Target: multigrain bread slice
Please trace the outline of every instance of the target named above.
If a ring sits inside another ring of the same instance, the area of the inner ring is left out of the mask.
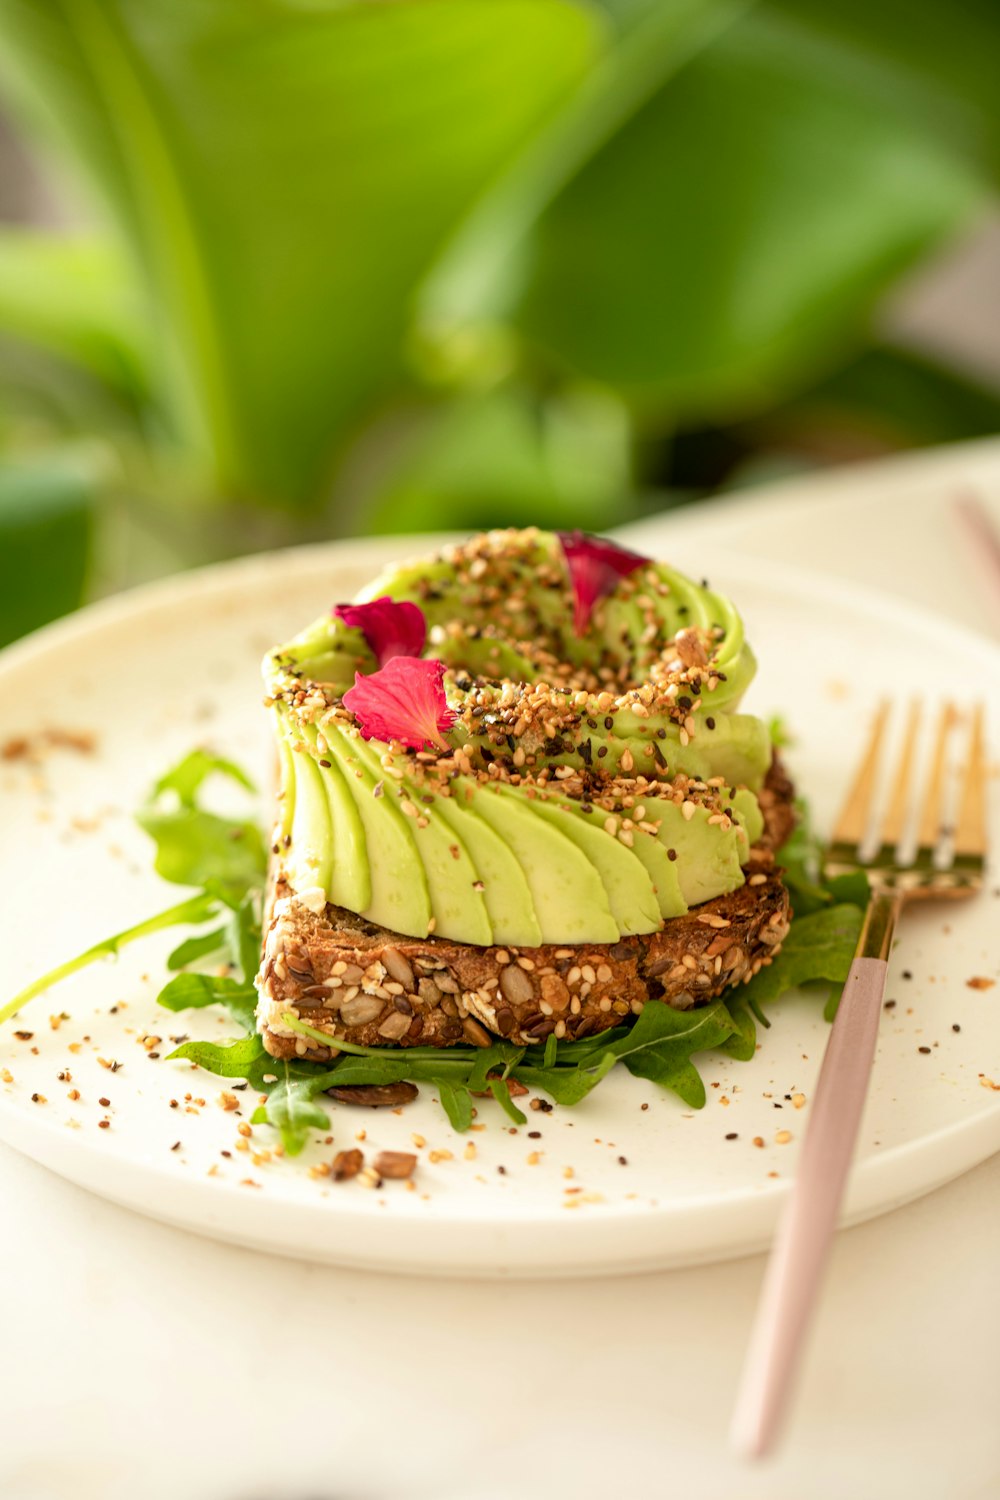
[[[258,1027],[270,1055],[327,1059],[331,1049],[300,1036],[281,1019],[289,1011],[335,1038],[371,1046],[488,1045],[498,1036],[520,1045],[541,1042],[551,1035],[578,1039],[618,1024],[655,998],[682,1010],[707,1001],[751,977],[774,956],[787,933],[790,919],[789,902],[773,857],[794,825],[791,782],[776,758],[760,798],[766,830],[753,851],[744,886],[666,922],[660,931],[605,944],[520,948],[474,946],[432,936],[414,939],[374,925],[350,911],[328,904],[318,912],[292,894],[278,873],[269,903],[259,984]]]

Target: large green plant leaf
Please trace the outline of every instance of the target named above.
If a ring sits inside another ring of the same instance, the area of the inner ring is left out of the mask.
[[[754,12],[741,19],[677,75],[584,167],[544,214],[536,232],[533,263],[518,313],[521,327],[550,356],[661,404],[724,414],[751,405],[777,385],[799,379],[852,337],[881,291],[920,255],[968,220],[983,197],[976,173],[884,92],[877,71],[771,15]]]
[[[949,140],[1000,178],[1000,110],[998,106],[998,58],[1000,54],[1000,7],[995,0],[960,0],[943,4],[936,0],[833,0],[767,0],[775,12],[808,29],[824,47],[847,49],[878,77],[879,89],[915,111],[936,136]]]
[[[85,586],[97,474],[93,464],[69,455],[0,465],[0,646],[70,610],[80,603]]]
[[[613,39],[600,60],[547,129],[540,130],[458,232],[421,293],[421,312],[424,329],[439,341],[457,327],[460,341],[465,323],[504,311],[520,275],[526,239],[540,214],[593,155],[605,146],[678,69],[714,41],[754,0],[603,0],[601,7],[613,21]]]
[[[396,373],[413,290],[455,225],[503,163],[576,83],[592,57],[598,31],[593,14],[560,0],[507,0],[502,4],[460,4],[447,0],[370,4],[291,0],[0,0],[4,72],[12,98],[29,108],[83,163],[136,254],[158,322],[161,381],[176,429],[188,444],[206,449],[222,484],[277,503],[315,500],[334,448],[360,413]]]
[[[126,266],[112,243],[93,235],[58,235],[23,229],[0,229],[0,332],[39,347],[97,376],[120,394],[134,399],[144,395],[147,329],[137,309]]]

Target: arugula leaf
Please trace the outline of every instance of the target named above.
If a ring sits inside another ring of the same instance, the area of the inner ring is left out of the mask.
[[[249,1032],[254,1032],[257,995],[254,987],[239,980],[200,973],[181,973],[169,982],[158,995],[158,1003],[168,1009],[175,1012],[218,1004],[223,1005],[235,1021]]]
[[[497,1042],[487,1048],[476,1049],[467,1082],[471,1091],[475,1093],[483,1092],[488,1088],[489,1075],[499,1069],[503,1077],[508,1076],[509,1072],[521,1059],[526,1049],[507,1042]]]
[[[175,792],[182,807],[193,807],[197,806],[197,794],[208,777],[214,774],[220,774],[232,780],[249,792],[254,793],[256,789],[253,783],[242,768],[232,761],[202,749],[195,749],[169,770],[155,783],[150,800],[155,801],[169,791]]]
[[[278,1063],[265,1050],[262,1038],[256,1033],[225,1044],[202,1041],[190,1041],[183,1043],[168,1055],[168,1060],[188,1060],[214,1075],[226,1078],[244,1078],[256,1089],[263,1091],[274,1085]]]
[[[774,1002],[790,989],[818,980],[825,980],[840,986],[845,982],[853,959],[864,918],[863,910],[854,905],[842,903],[795,919],[780,951],[769,966],[763,968],[740,992],[745,1003],[763,1006]]]
[[[315,1102],[315,1096],[333,1083],[334,1074],[328,1071],[304,1075],[286,1061],[277,1062],[271,1061],[278,1074],[278,1081],[272,1088],[266,1103],[258,1108],[251,1117],[252,1123],[268,1123],[279,1130],[285,1153],[290,1156],[298,1155],[307,1143],[310,1132],[314,1130],[329,1131],[330,1123],[328,1113]]]
[[[231,906],[237,906],[248,891],[262,883],[266,866],[265,845],[260,831],[252,822],[237,822],[200,809],[181,806],[170,811],[151,805],[138,814],[137,821],[158,847],[153,867],[162,878],[176,884],[200,887]]]
[[[508,1116],[515,1123],[521,1125],[527,1123],[527,1116],[513,1102],[506,1079],[494,1076],[487,1080],[490,1093]]]
[[[617,1029],[581,1043],[559,1044],[554,1066],[517,1065],[513,1073],[520,1081],[541,1089],[560,1104],[577,1104],[601,1081],[619,1060],[636,1076],[644,1077],[678,1093],[689,1106],[701,1108],[705,1101],[704,1085],[690,1058],[693,1053],[719,1046],[738,1029],[723,1001],[692,1011],[678,1011],[660,1001],[649,1001],[632,1027]],[[577,1059],[574,1066],[566,1066],[567,1057]]]
[[[608,1049],[598,1055],[594,1062],[568,1067],[551,1067],[520,1065],[515,1069],[515,1075],[521,1083],[541,1089],[558,1104],[575,1105],[588,1095],[612,1069],[618,1060],[614,1050]]]
[[[198,806],[198,793],[209,776],[222,775],[249,791],[254,785],[237,764],[203,750],[195,750],[160,778],[136,820],[157,842],[156,869],[175,883],[201,886],[201,892],[97,944],[38,978],[0,1009],[0,1025],[32,999],[65,978],[101,958],[115,956],[124,945],[172,926],[201,927],[228,908],[225,925],[184,939],[170,954],[166,964],[171,973],[221,952],[242,975],[240,983],[203,976],[181,976],[183,982],[165,987],[163,1003],[173,1010],[212,1003],[213,998],[226,1005],[242,1026],[252,1027],[253,992],[249,986],[257,967],[261,937],[260,906],[266,863],[263,835],[253,822],[222,818]]]
[[[458,1132],[466,1132],[472,1122],[473,1099],[466,1084],[454,1083],[444,1078],[439,1078],[436,1084],[440,1101],[453,1128]]]
[[[166,961],[169,972],[184,970],[202,960],[210,959],[227,963],[242,974],[242,987],[251,990],[258,966],[262,939],[258,891],[251,891],[239,906],[228,910],[225,926],[186,939],[173,950]]]
[[[646,1078],[676,1092],[691,1108],[702,1108],[705,1102],[705,1089],[700,1075],[690,1060],[693,1053],[717,1047],[733,1034],[736,1026],[724,1002],[717,1001],[710,1005],[684,1011],[675,1010],[662,1002],[647,1003],[628,1036],[612,1046],[615,1053],[633,1075]]]
[[[565,1040],[558,1041],[557,1049],[549,1054],[549,1044],[556,1041],[554,1035],[550,1037],[544,1052],[539,1046],[533,1046],[526,1049],[525,1058],[529,1065],[545,1066],[545,1056],[552,1055],[560,1065],[580,1065],[599,1056],[608,1049],[609,1045],[629,1035],[630,1027],[618,1026],[585,1038],[572,1041]]]
[[[251,888],[239,905],[231,911],[226,930],[227,944],[231,962],[239,969],[246,983],[251,983],[259,968],[262,944],[261,891],[257,888]]]
[[[782,880],[789,892],[795,916],[805,915],[830,903],[821,882],[823,849],[813,830],[806,805],[799,798],[795,803],[796,823],[789,837],[776,856],[777,863],[782,867]]]
[[[253,821],[229,819],[201,808],[196,796],[209,775],[221,774],[252,791],[252,783],[234,763],[197,749],[157,781],[146,804],[137,814],[138,823],[157,845],[154,867],[161,876],[172,883],[201,887],[232,907],[238,909],[249,893],[262,885],[266,869],[266,848],[260,828]]]
[[[183,969],[201,959],[214,957],[223,951],[227,942],[227,929],[223,927],[185,939],[173,949],[167,959],[167,971],[174,972]]]
[[[5,1022],[29,1001],[65,978],[102,958],[114,957],[126,945],[143,937],[176,925],[196,925],[204,922],[216,914],[218,906],[216,897],[209,892],[193,897],[94,945],[75,957],[57,966],[26,987],[0,1009],[0,1024]]]
[[[861,870],[828,879],[823,876],[824,847],[813,830],[807,805],[800,799],[795,802],[797,821],[791,834],[775,857],[782,870],[782,880],[789,892],[794,915],[798,918],[839,902],[850,903],[865,909],[870,898],[870,889],[867,877]]]
[[[559,1104],[576,1105],[599,1084],[620,1059],[635,1076],[643,1076],[679,1093],[686,1103],[699,1108],[704,1102],[704,1086],[690,1059],[692,1053],[718,1046],[739,1029],[722,1000],[695,1011],[678,1012],[661,1001],[650,1001],[631,1028],[617,1028],[597,1038],[567,1043],[550,1036],[544,1047],[520,1048],[501,1041],[486,1049],[409,1049],[391,1052],[351,1045],[350,1052],[333,1070],[339,1084],[389,1083],[403,1080],[428,1082],[438,1089],[441,1101],[455,1130],[466,1130],[471,1122],[472,1096],[488,1090],[517,1123],[525,1123],[526,1116],[514,1105],[503,1080],[509,1076],[543,1091]],[[290,1027],[315,1040],[330,1042],[327,1035],[288,1013],[283,1018]],[[503,1067],[503,1077],[489,1077],[499,1065]]]
[[[756,1053],[756,1026],[754,1017],[742,994],[738,993],[727,997],[725,1002],[726,1008],[734,1028],[733,1033],[715,1048],[738,1061],[750,1061]]]

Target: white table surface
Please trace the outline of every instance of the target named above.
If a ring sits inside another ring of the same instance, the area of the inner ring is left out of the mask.
[[[764,1259],[616,1280],[499,1284],[392,1279],[281,1260],[199,1239],[118,1210],[0,1146],[2,1250],[0,1285],[0,1497],[17,1500],[500,1500],[513,1494],[585,1500],[613,1492],[641,1499],[672,1494],[731,1500],[992,1500],[1000,1494],[1000,1280],[1000,1156],[917,1203],[839,1235],[785,1444],[777,1458],[753,1468],[725,1450],[729,1414]],[[977,493],[1000,525],[1000,440],[755,491],[631,529],[684,558],[720,539],[728,547],[834,572],[928,604],[974,627],[1000,633],[1000,609],[975,548],[955,527],[952,497]]]

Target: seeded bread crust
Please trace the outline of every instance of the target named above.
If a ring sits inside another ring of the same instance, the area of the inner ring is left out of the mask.
[[[488,1045],[498,1036],[520,1045],[544,1041],[551,1034],[577,1039],[620,1024],[625,1017],[639,1013],[648,999],[660,999],[681,1010],[707,1002],[751,977],[777,953],[790,925],[789,901],[773,856],[795,824],[790,781],[776,758],[760,798],[766,831],[753,851],[744,886],[666,922],[659,932],[625,938],[614,944],[479,947],[432,936],[418,939],[392,932],[330,903],[317,912],[293,895],[277,872],[265,930],[257,1020],[266,1050],[274,1057],[328,1059],[331,1049],[299,1035],[281,1019],[288,1012],[337,1039],[372,1046]]]
[[[795,826],[794,786],[779,755],[775,751],[765,782],[757,796],[765,826],[756,848],[773,852],[780,849],[790,836]]]

